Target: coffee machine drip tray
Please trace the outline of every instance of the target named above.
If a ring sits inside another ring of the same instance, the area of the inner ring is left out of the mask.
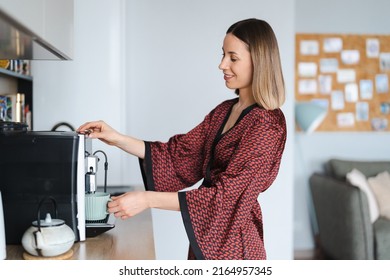
[[[115,226],[115,216],[112,214],[108,214],[106,218],[106,219],[101,220],[97,221],[86,221],[86,237],[94,237],[114,228]]]

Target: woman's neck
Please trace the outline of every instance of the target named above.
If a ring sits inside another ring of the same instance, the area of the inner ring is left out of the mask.
[[[240,90],[238,102],[236,104],[236,109],[240,109],[242,110],[255,103],[256,103],[253,96],[252,91],[246,90]]]

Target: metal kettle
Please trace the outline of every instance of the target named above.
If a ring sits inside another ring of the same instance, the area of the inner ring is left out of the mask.
[[[70,250],[74,243],[75,239],[75,235],[72,229],[64,223],[66,222],[57,218],[57,205],[55,199],[52,197],[48,197],[41,200],[38,207],[37,220],[33,222],[31,227],[27,229],[22,238],[22,247],[30,254],[36,256],[51,257],[60,255]],[[46,199],[50,199],[53,203],[55,208],[55,218],[52,220],[50,213],[46,213],[46,218],[43,220],[40,219],[40,209],[43,203]]]

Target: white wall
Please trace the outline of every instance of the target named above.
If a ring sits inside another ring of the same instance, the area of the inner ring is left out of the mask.
[[[60,121],[68,121],[76,127],[88,120],[103,119],[120,131],[148,140],[167,140],[172,134],[185,132],[201,121],[208,112],[223,100],[234,97],[225,87],[222,75],[218,69],[221,56],[222,41],[227,28],[233,23],[244,18],[253,17],[263,18],[272,25],[279,40],[288,98],[283,108],[287,119],[289,134],[279,176],[274,184],[260,199],[264,215],[265,241],[269,259],[291,259],[293,255],[292,231],[293,209],[293,112],[294,26],[294,1],[275,0],[213,1],[168,0],[164,1],[152,0],[84,0],[75,2],[75,33],[74,60],[58,62],[37,61],[33,63],[34,77],[34,122],[36,130],[47,130]],[[166,211],[154,211],[154,220],[157,255],[158,259],[186,259],[188,242],[181,221],[180,214]],[[137,160],[116,149],[94,142],[94,148],[105,150],[109,156],[109,184],[127,184],[138,185],[142,183]]]
[[[294,248],[301,250],[314,248],[313,236],[310,221],[310,198],[308,190],[308,176],[315,171],[322,171],[322,164],[328,159],[337,157],[339,158],[369,160],[389,160],[390,148],[390,133],[331,133],[321,132],[310,135],[296,134],[294,182]],[[359,0],[329,0],[325,1],[319,0],[296,0],[296,33],[338,33],[371,34],[389,34],[390,19],[388,15],[390,4],[389,0],[377,0],[373,1]]]
[[[187,0],[181,1],[169,0],[161,1],[146,0],[142,1],[127,1],[127,78],[128,108],[127,112],[128,127],[127,132],[143,139],[164,141],[174,134],[186,132],[202,120],[207,113],[223,100],[233,98],[234,94],[225,88],[223,77],[218,67],[221,57],[222,42],[227,28],[233,23],[244,18],[253,17],[263,18],[272,25],[279,40],[287,87],[288,98],[284,108],[289,125],[289,132],[292,132],[293,68],[294,42],[294,1],[265,1],[253,0],[239,1],[225,0],[211,1],[205,0],[193,1]],[[269,259],[292,259],[292,138],[290,133],[279,177],[275,183],[260,199],[264,214],[265,240]],[[182,224],[180,214],[157,210],[153,212],[157,255],[158,259],[186,258],[188,243]],[[138,162],[129,159],[130,171],[138,170]],[[141,180],[138,172],[136,177]]]
[[[123,9],[123,0],[83,0],[74,2],[74,59],[70,61],[34,61],[32,66],[34,79],[33,88],[34,95],[33,106],[34,110],[33,114],[34,130],[50,130],[56,123],[64,121],[68,122],[76,128],[87,121],[99,119],[105,120],[119,130],[124,131],[126,119],[123,117],[125,113],[124,74],[124,68]],[[94,150],[102,149],[107,153],[109,162],[108,185],[122,184],[125,171],[122,164],[123,154],[117,149],[106,145],[95,139],[93,143]],[[104,181],[103,162],[98,167],[98,184],[103,185]]]

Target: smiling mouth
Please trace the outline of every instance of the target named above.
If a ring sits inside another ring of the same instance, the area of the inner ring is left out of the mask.
[[[224,80],[227,81],[232,78],[234,77],[232,76],[234,75],[224,74]]]

